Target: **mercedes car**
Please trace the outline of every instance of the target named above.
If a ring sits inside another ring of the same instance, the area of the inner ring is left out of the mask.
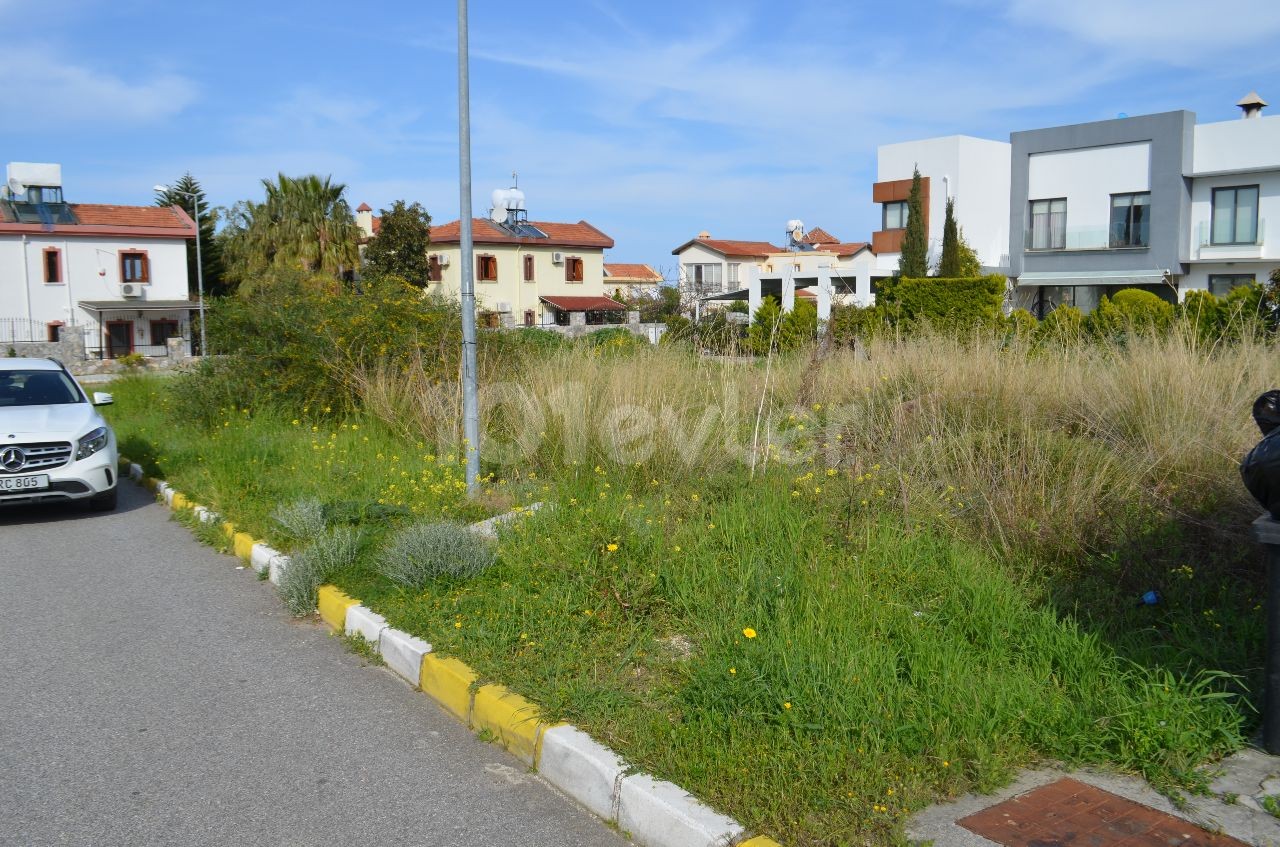
[[[96,407],[112,404],[112,395],[96,391],[91,400],[66,368],[54,359],[0,357],[0,505],[83,500],[94,510],[113,510],[117,505],[118,455],[115,435]]]

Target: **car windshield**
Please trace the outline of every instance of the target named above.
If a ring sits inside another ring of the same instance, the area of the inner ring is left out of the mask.
[[[81,401],[81,395],[74,382],[63,371],[41,370],[0,370],[0,407],[73,404]]]

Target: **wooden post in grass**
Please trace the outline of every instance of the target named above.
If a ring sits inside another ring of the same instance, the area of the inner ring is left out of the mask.
[[[1267,578],[1265,679],[1265,688],[1263,700],[1263,748],[1270,754],[1280,754],[1280,522],[1268,515],[1263,515],[1254,521],[1253,525],[1256,537],[1262,545],[1266,556]]]

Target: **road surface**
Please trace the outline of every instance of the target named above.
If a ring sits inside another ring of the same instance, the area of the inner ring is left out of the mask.
[[[625,842],[602,823],[548,786],[500,749],[486,744],[386,670],[368,664],[317,624],[291,620],[271,588],[232,560],[200,545],[141,489],[125,481],[117,512],[103,515],[71,506],[0,510],[0,845],[338,845],[617,847]]]

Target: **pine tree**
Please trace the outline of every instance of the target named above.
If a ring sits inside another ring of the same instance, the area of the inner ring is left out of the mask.
[[[908,217],[900,256],[899,275],[905,278],[922,278],[928,276],[928,245],[925,227],[922,197],[921,176],[917,167],[913,172],[912,184],[908,201]]]
[[[217,212],[209,207],[200,183],[188,172],[163,191],[156,191],[155,205],[163,207],[180,206],[194,221],[196,217],[196,202],[199,206],[200,264],[203,269],[203,283],[205,295],[216,296],[228,293],[226,283],[223,277],[223,261],[220,241],[215,238]],[[189,288],[193,297],[196,292],[198,283],[195,239],[187,243]]]
[[[937,275],[942,278],[960,278],[959,238],[958,229],[954,214],[954,198],[948,198],[946,202],[942,246]]]

